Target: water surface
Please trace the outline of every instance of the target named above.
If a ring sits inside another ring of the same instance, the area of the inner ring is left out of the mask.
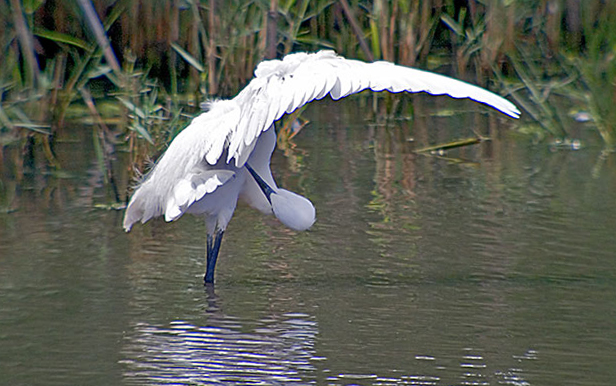
[[[546,144],[534,145],[512,133],[512,121],[475,104],[441,98],[414,98],[415,119],[386,120],[370,113],[370,101],[317,102],[303,114],[312,122],[295,138],[295,149],[276,152],[272,168],[280,185],[310,197],[317,209],[317,224],[308,232],[296,233],[244,206],[238,208],[223,241],[215,290],[205,290],[202,283],[205,228],[200,218],[188,217],[170,225],[156,220],[125,235],[121,228],[122,212],[96,208],[111,199],[91,148],[90,128],[76,125],[57,146],[63,173],[47,172],[44,159],[36,155],[21,168],[20,155],[6,148],[2,158],[0,244],[0,377],[6,385],[298,384],[423,385],[601,385],[613,383],[616,348],[616,168],[614,155],[602,156],[600,144],[591,131],[580,127],[583,150],[550,150]],[[415,148],[468,137],[478,133],[493,140],[451,151],[440,156],[416,154]],[[121,152],[115,164],[122,190],[128,182]],[[433,115],[454,107],[458,113]]]

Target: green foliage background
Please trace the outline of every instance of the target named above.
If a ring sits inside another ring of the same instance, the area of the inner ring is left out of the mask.
[[[212,96],[232,96],[246,83],[259,60],[302,50],[333,49],[344,56],[366,60],[385,60],[452,74],[510,96],[536,124],[530,132],[533,136],[564,141],[570,137],[560,100],[566,99],[570,105],[587,114],[609,150],[615,146],[616,104],[616,0],[530,0],[254,0],[250,1],[226,0],[93,0],[6,0],[0,3],[0,19],[5,28],[0,30],[0,127],[0,145],[37,139],[53,164],[52,140],[68,119],[87,117],[95,122],[94,137],[102,158],[110,142],[123,142],[136,160],[148,153],[149,144],[163,145],[181,129],[200,101]],[[110,132],[109,123],[119,120],[122,133]]]

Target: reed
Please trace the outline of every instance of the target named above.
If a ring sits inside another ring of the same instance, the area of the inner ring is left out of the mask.
[[[564,0],[455,1],[451,0],[226,0],[162,0],[155,2],[143,0],[121,0],[111,4],[98,0],[81,0],[77,3],[56,0],[38,1],[12,0],[0,3],[0,21],[7,27],[0,31],[0,63],[0,138],[36,137],[48,145],[49,162],[54,165],[52,139],[63,128],[73,106],[87,106],[88,115],[100,123],[108,119],[96,99],[113,97],[124,126],[108,127],[105,144],[127,148],[137,161],[164,145],[189,120],[185,112],[194,113],[199,102],[211,96],[233,96],[252,75],[255,65],[266,56],[281,56],[292,51],[332,48],[346,56],[370,60],[386,59],[403,64],[451,72],[494,89],[506,89],[551,138],[561,139],[570,136],[567,117],[558,106],[565,97],[572,98],[589,112],[595,128],[609,149],[616,141],[615,81],[616,3],[597,0],[587,0],[583,6]]]

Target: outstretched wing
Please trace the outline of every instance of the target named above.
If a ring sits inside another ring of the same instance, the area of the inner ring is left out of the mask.
[[[226,137],[228,148],[227,163],[234,159],[236,166],[241,167],[245,163],[254,147],[257,137],[284,114],[292,112],[310,101],[317,100],[329,95],[336,100],[364,90],[399,92],[425,92],[435,95],[448,95],[454,98],[468,98],[492,107],[514,118],[518,118],[520,113],[515,105],[503,98],[482,88],[441,75],[385,62],[366,63],[358,60],[349,60],[337,55],[332,51],[321,51],[313,54],[301,53],[288,55],[282,60],[263,61],[254,72],[256,76],[240,94],[233,99],[241,109],[237,126]],[[218,159],[223,152],[217,148],[215,153],[208,153],[208,161]]]
[[[198,116],[174,140],[157,164],[135,192],[127,208],[124,225],[128,231],[135,221],[143,221],[164,214],[168,222],[182,215],[186,208],[231,179],[234,175],[229,164],[234,158],[236,167],[242,167],[249,157],[256,144],[257,138],[285,113],[290,113],[307,103],[329,95],[335,100],[365,90],[399,92],[425,92],[436,95],[445,94],[455,98],[469,98],[492,107],[516,119],[521,114],[511,102],[482,88],[441,75],[384,62],[367,63],[356,60],[347,60],[331,51],[322,51],[315,53],[300,53],[288,55],[282,60],[273,60],[260,63],[255,71],[255,78],[232,100],[211,102],[209,111]]]

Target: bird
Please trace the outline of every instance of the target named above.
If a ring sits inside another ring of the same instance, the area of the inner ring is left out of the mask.
[[[279,187],[272,176],[270,160],[276,144],[275,123],[285,114],[289,114],[308,103],[329,96],[337,100],[364,90],[414,93],[423,92],[434,95],[448,95],[454,98],[468,98],[491,107],[513,118],[518,118],[521,113],[512,102],[483,88],[439,74],[382,61],[370,62],[345,58],[330,49],[310,53],[302,52],[289,54],[280,59],[262,61],[256,66],[253,79],[232,99],[213,99],[204,103],[204,112],[197,116],[173,139],[164,153],[136,186],[126,208],[123,226],[128,233],[136,222],[144,223],[153,218],[163,216],[166,222],[175,221],[187,213],[204,217],[207,230],[205,284],[213,284],[215,269],[223,236],[240,199],[264,214],[273,214],[282,224],[296,231],[308,230],[316,221],[316,211],[311,201],[302,196]]]

